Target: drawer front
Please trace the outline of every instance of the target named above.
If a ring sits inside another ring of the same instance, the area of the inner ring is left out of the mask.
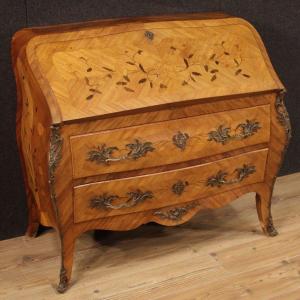
[[[181,162],[221,153],[251,145],[268,142],[270,133],[270,109],[269,104],[252,108],[241,109],[162,122],[83,135],[70,137],[71,145],[74,178],[78,178],[115,172],[133,170]]]
[[[263,181],[268,149],[263,149],[210,163],[161,173],[123,179],[89,184],[78,186],[74,188],[74,213],[75,223],[111,216],[124,214],[158,208],[189,201],[246,185]]]

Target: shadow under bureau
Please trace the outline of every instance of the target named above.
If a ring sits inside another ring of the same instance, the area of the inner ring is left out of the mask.
[[[186,222],[201,209],[221,207],[247,192],[255,192],[258,216],[263,231],[270,236],[276,235],[270,211],[273,185],[290,137],[290,122],[283,100],[284,88],[274,71],[259,35],[249,23],[242,19],[220,14],[191,14],[174,16],[95,21],[86,23],[39,28],[23,29],[15,34],[12,44],[12,56],[18,91],[17,138],[25,179],[29,213],[28,236],[36,236],[39,224],[56,228],[60,237],[62,262],[58,292],[64,292],[67,288],[71,275],[75,239],[83,232],[94,229],[117,230],[129,230],[151,221],[170,226]]]

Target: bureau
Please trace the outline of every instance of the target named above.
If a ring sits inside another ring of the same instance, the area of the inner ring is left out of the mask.
[[[12,56],[18,94],[17,125],[16,133],[25,181],[29,215],[27,234],[35,237],[40,224],[56,228],[61,242],[61,261],[60,279],[57,290],[62,293],[67,289],[71,276],[75,240],[82,233],[89,230],[130,230],[148,222],[155,222],[168,226],[177,225],[187,221],[202,209],[220,207],[248,192],[255,192],[258,216],[263,232],[270,236],[276,236],[270,211],[273,185],[291,135],[289,118],[283,100],[285,91],[272,66],[260,37],[254,28],[245,20],[217,13],[99,21],[40,28],[23,29],[15,34],[12,41]]]

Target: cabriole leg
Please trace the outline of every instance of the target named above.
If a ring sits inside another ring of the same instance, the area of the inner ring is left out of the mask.
[[[59,283],[57,289],[58,293],[64,293],[68,288],[71,277],[73,262],[75,243],[75,238],[71,235],[64,234],[66,235],[62,235],[61,240],[61,268],[60,272]]]
[[[37,237],[37,232],[38,234],[40,224],[37,222],[29,222],[27,226],[26,235],[30,237]]]
[[[256,206],[259,220],[263,231],[267,236],[271,236],[272,237],[278,235],[278,233],[273,224],[273,222],[271,212],[271,202],[273,189],[269,188],[265,188],[260,191],[256,193]]]
[[[27,192],[27,196],[28,212],[28,223],[26,233],[27,236],[32,237],[36,237],[39,229],[40,224],[39,219],[39,213],[32,195],[31,193]]]

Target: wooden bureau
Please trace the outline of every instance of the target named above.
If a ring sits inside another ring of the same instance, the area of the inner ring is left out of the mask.
[[[291,135],[289,117],[283,102],[284,88],[274,71],[259,35],[249,23],[242,19],[216,13],[99,21],[77,24],[25,29],[16,33],[12,42],[12,56],[18,91],[17,138],[25,179],[29,213],[28,236],[35,236],[40,224],[56,228],[60,238],[62,263],[58,291],[65,292],[71,277],[75,239],[86,230],[130,230],[150,221],[169,226],[184,223],[202,209],[220,207],[248,192],[255,192],[258,216],[263,231],[270,236],[276,235],[270,211],[273,186]]]

